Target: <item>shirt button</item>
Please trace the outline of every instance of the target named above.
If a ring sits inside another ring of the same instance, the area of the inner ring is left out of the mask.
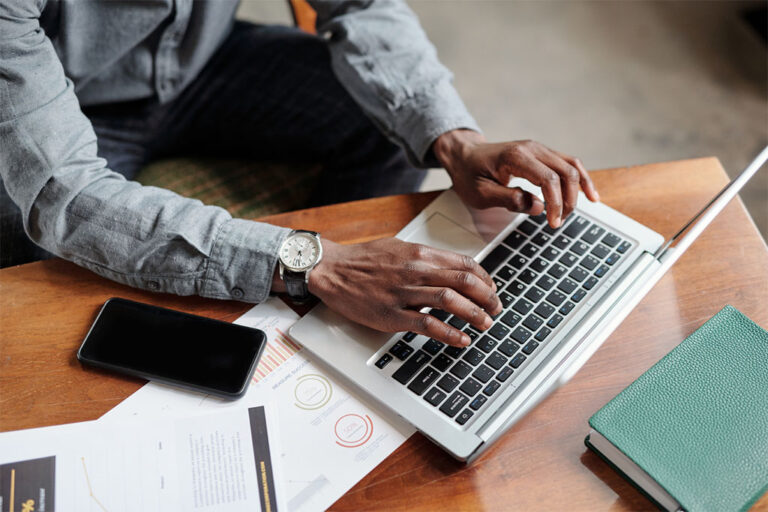
[[[152,280],[154,281],[149,281],[147,282],[147,286],[150,290],[155,291],[159,290],[160,286],[160,284],[156,281]]]
[[[236,287],[231,290],[231,292],[232,296],[236,299],[242,299],[244,296],[244,292],[241,288],[237,287]]]

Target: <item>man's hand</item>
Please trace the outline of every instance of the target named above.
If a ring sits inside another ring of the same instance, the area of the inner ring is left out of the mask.
[[[559,227],[563,221],[575,208],[580,187],[591,201],[599,201],[599,196],[586,170],[577,158],[555,151],[533,141],[521,141],[501,143],[488,143],[481,134],[468,130],[453,130],[438,137],[433,145],[434,154],[450,175],[455,191],[467,205],[477,208],[500,206],[513,211],[539,215],[544,209],[544,205],[539,198],[519,188],[508,188],[507,184],[513,176],[521,177],[542,188],[546,205],[548,222],[553,227]]]
[[[422,307],[428,306],[449,312],[468,322],[478,330],[486,330],[492,323],[490,316],[501,312],[501,304],[496,294],[496,287],[487,273],[471,258],[445,251],[389,238],[361,244],[340,245],[323,238],[323,259],[310,273],[309,290],[333,310],[354,321],[375,329],[388,332],[409,331],[419,333],[454,346],[466,346],[471,342],[468,335],[428,314],[418,312]]]

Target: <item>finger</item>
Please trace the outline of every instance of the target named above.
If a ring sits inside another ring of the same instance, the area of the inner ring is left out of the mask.
[[[540,160],[557,173],[560,177],[561,188],[563,199],[563,210],[562,217],[566,219],[575,208],[578,200],[578,194],[581,176],[576,167],[572,165],[555,153],[547,148],[544,148],[539,155]]]
[[[544,203],[537,197],[519,187],[510,188],[497,183],[489,181],[483,185],[480,191],[484,198],[488,206],[494,206],[503,207],[511,211],[516,212],[526,213],[534,216],[540,214],[544,209]]]
[[[454,315],[470,324],[475,328],[481,330],[485,330],[492,325],[492,318],[476,304],[471,301],[452,288],[444,287],[419,287],[411,292],[406,299],[407,306],[418,308],[428,306],[440,309]]]
[[[528,156],[520,163],[516,163],[517,175],[540,187],[544,196],[546,206],[548,223],[554,228],[561,226],[563,200],[559,175],[539,160],[534,156]]]
[[[420,277],[419,282],[424,286],[452,289],[456,292],[474,303],[492,315],[498,314],[501,310],[502,306],[500,301],[496,294],[495,285],[491,286],[481,280],[474,274],[470,272],[458,270],[438,270],[434,271],[427,271]]]
[[[469,272],[476,276],[487,285],[495,288],[495,284],[490,276],[473,258],[450,251],[438,249],[422,245],[416,247],[416,258],[430,266],[428,273],[436,269],[445,269]]]
[[[412,331],[429,337],[447,344],[459,347],[465,347],[469,345],[471,341],[467,334],[441,321],[433,316],[415,311],[407,310],[401,310],[397,316],[396,321],[399,325],[395,330],[404,331]]]
[[[599,194],[588,172],[579,159],[569,155],[557,152],[558,155],[565,160],[573,165],[580,173],[580,183],[581,187],[588,199],[594,202],[596,202],[600,200]]]

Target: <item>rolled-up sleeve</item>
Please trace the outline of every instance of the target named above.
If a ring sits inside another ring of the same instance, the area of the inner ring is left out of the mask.
[[[97,156],[97,139],[89,121],[82,113],[71,82],[66,77],[53,47],[38,22],[43,3],[27,0],[4,0],[0,4],[0,174],[11,198],[21,209],[26,232],[34,242],[46,249],[106,277],[135,287],[184,295],[197,294],[208,297],[260,302],[268,295],[280,245],[289,230],[265,224],[231,218],[225,210],[183,197],[169,191],[128,181],[108,168],[106,162]]]
[[[342,84],[368,115],[389,138],[404,148],[410,160],[416,165],[424,167],[438,165],[431,155],[430,148],[435,139],[441,134],[454,129],[464,128],[481,131],[452,84],[452,75],[438,60],[436,51],[421,27],[416,16],[403,1],[393,0],[346,1],[340,0],[315,0],[309,2],[317,13],[317,28],[320,35],[328,38],[334,71]]]

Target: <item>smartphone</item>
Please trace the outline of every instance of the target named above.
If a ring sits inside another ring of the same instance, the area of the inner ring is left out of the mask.
[[[111,298],[104,304],[77,353],[78,360],[85,364],[232,399],[239,398],[245,393],[266,344],[266,335],[260,330],[163,308],[119,298]]]

